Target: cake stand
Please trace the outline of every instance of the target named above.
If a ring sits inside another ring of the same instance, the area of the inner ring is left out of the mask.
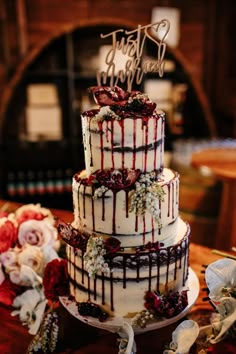
[[[132,326],[132,318],[126,318],[120,317],[108,318],[105,322],[101,322],[96,318],[88,316],[81,316],[78,311],[77,305],[75,301],[70,299],[67,297],[60,297],[60,301],[70,314],[79,320],[89,325],[112,332],[113,333],[119,333],[125,322]],[[194,271],[190,267],[189,271],[188,286],[189,289],[188,294],[188,306],[179,314],[171,318],[165,319],[147,324],[145,328],[133,327],[134,334],[140,334],[160,328],[164,327],[176,322],[180,319],[184,317],[190,310],[196,301],[199,293],[200,287],[198,278]]]

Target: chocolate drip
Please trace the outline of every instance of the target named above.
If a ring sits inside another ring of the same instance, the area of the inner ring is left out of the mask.
[[[89,139],[90,153],[90,167],[94,166],[93,165],[93,162],[92,149],[91,134],[89,134]],[[89,132],[91,129],[91,120],[89,120]],[[83,133],[86,134],[86,132]],[[85,145],[86,147],[86,144]]]
[[[114,303],[113,288],[113,274],[114,273],[110,272],[110,303],[111,311],[114,311]]]
[[[167,184],[168,194],[168,200],[167,213],[168,218],[170,215],[170,183]]]
[[[102,303],[104,306],[105,302],[105,280],[104,273],[102,273]]]
[[[105,195],[103,194],[101,198],[102,198],[102,221],[105,221]]]
[[[103,141],[103,134],[100,134],[100,142],[101,158],[101,164],[100,164],[102,171],[104,168],[104,156]],[[100,122],[98,122],[98,125],[100,132],[103,132],[102,127],[102,123]]]
[[[113,190],[113,210],[112,225],[112,229],[113,235],[116,235],[116,199],[117,191]]]

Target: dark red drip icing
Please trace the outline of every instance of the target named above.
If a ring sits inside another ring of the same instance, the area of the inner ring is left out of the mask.
[[[172,220],[174,217],[174,204],[175,190],[173,181],[171,185],[172,191]]]
[[[106,139],[107,144],[109,141],[109,133],[108,135],[109,129],[108,130],[109,126],[108,128],[109,121],[105,121],[106,123],[105,133]]]
[[[157,291],[160,291],[160,253],[158,253],[157,256]]]
[[[152,257],[150,253],[149,254],[149,277],[148,282],[149,280],[148,287],[148,291],[151,291],[152,289],[151,283],[152,271]]]
[[[98,120],[98,125],[100,132],[100,143],[101,159],[101,168],[103,171],[104,167],[104,156],[103,141],[103,135],[102,122],[99,122]]]
[[[121,147],[122,149],[121,160],[122,158],[121,163],[122,169],[124,169],[124,158],[125,154],[124,147],[124,135],[125,137],[124,130],[124,119],[120,120],[119,119],[119,123],[121,128]]]
[[[178,197],[178,178],[176,181],[176,204],[178,205],[179,202]]]
[[[157,140],[158,123],[158,116],[157,116],[154,121],[154,142],[158,141]],[[154,151],[154,164],[153,168],[155,171],[156,167],[156,162],[157,152],[157,148],[155,148]]]
[[[133,120],[133,167],[131,168],[135,169],[136,163],[136,134],[137,120],[135,117]]]
[[[126,209],[126,218],[128,218],[129,214],[129,190],[125,190],[126,197],[125,201]]]
[[[161,139],[161,147],[160,145],[161,158],[160,165],[163,166],[163,156],[162,152],[163,154],[163,149],[164,139]],[[165,126],[164,121],[164,117],[162,117],[162,121],[161,134],[162,138],[164,135],[164,128]]]
[[[145,125],[145,146],[148,146],[148,120],[147,123]],[[145,150],[144,163],[144,172],[148,171],[147,170],[147,156],[148,152],[146,148]]]
[[[92,196],[91,200],[92,212],[91,210],[92,214],[91,213],[92,217],[92,223],[93,231],[95,231],[95,216],[94,201],[94,195],[95,189],[96,188],[92,187]]]
[[[113,149],[114,145],[114,121],[112,118],[111,123],[111,152],[112,156],[111,154],[112,162],[112,167],[113,169],[115,165],[114,162],[114,153]]]
[[[168,218],[170,215],[170,183],[167,184],[168,194],[168,200],[167,213]]]
[[[113,190],[113,212],[112,223],[112,227],[113,235],[117,234],[116,233],[116,197],[117,191],[115,190]]]
[[[91,132],[89,135],[89,139],[90,153],[90,166],[93,166],[93,162],[92,151],[92,147],[91,136]],[[91,130],[91,118],[89,121],[89,133]]]

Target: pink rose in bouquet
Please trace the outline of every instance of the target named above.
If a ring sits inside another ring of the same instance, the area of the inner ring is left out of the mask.
[[[53,245],[57,239],[57,231],[55,227],[45,220],[36,220],[32,219],[34,220],[28,220],[21,223],[19,227],[18,238],[19,244],[22,246],[26,245],[24,244],[29,244],[35,246],[41,247],[45,245],[49,244]]]

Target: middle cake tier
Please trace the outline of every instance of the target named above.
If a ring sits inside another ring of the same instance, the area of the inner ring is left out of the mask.
[[[146,206],[141,215],[137,215],[134,209],[132,212],[130,208],[131,199],[135,189],[134,183],[124,188],[117,188],[96,187],[96,184],[91,183],[91,176],[89,179],[84,170],[73,177],[74,225],[89,234],[93,233],[114,236],[120,241],[123,248],[135,247],[159,241],[170,240],[176,236],[177,228],[177,222],[179,211],[179,174],[174,171],[165,168],[162,173],[155,182],[155,186],[161,187],[162,193],[162,197],[159,199],[146,201]],[[152,212],[153,208],[158,208],[158,221],[155,217],[155,213]]]

